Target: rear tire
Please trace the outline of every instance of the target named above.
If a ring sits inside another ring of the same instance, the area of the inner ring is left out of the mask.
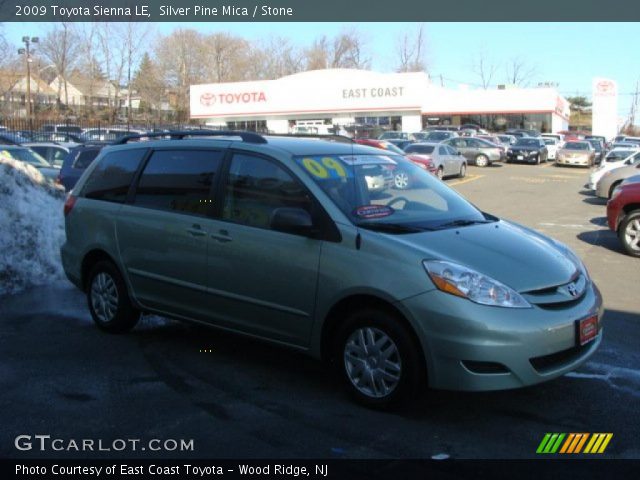
[[[481,154],[477,156],[475,160],[476,166],[481,167],[486,167],[490,165],[490,163],[489,159],[486,155],[482,154]]]
[[[94,265],[89,276],[86,291],[89,309],[92,317],[97,326],[102,330],[111,333],[123,333],[132,329],[138,322],[141,313],[133,305],[130,299],[125,282],[116,266],[111,261],[100,261]]]
[[[618,236],[627,254],[636,257],[640,257],[640,210],[635,210],[628,214],[621,223],[618,230]]]
[[[350,395],[359,403],[369,408],[384,409],[391,408],[417,392],[420,386],[426,385],[424,360],[415,341],[396,316],[383,310],[367,308],[353,313],[346,318],[343,326],[337,335],[334,352],[334,362]]]
[[[438,179],[442,180],[444,176],[443,167],[439,167],[437,170],[436,175]]]
[[[464,178],[466,175],[466,165],[464,162],[461,166],[460,171],[458,177],[460,178]]]

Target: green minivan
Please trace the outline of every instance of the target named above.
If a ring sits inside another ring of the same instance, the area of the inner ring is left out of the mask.
[[[80,179],[65,203],[66,239],[61,251],[64,269],[69,279],[87,294],[89,310],[97,326],[108,332],[124,332],[134,327],[142,311],[204,324],[281,344],[328,361],[339,372],[351,394],[364,405],[389,407],[421,386],[459,390],[487,390],[517,388],[555,378],[578,367],[595,352],[602,340],[602,298],[582,262],[568,247],[530,229],[482,212],[432,175],[395,153],[349,142],[238,132],[183,132],[120,140],[119,144],[105,148]],[[411,176],[411,189],[395,190],[391,181],[382,188],[371,189],[371,176],[392,175],[397,168]]]

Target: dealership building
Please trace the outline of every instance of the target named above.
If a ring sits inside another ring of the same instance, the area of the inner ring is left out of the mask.
[[[471,123],[493,131],[501,131],[510,128],[536,129],[546,133],[568,130],[569,102],[553,88],[506,88],[491,89],[447,88],[434,84],[424,72],[400,73],[380,73],[362,70],[342,69],[329,69],[304,72],[273,80],[192,85],[190,91],[190,106],[191,118],[204,120],[205,124],[218,127],[287,133],[313,126],[321,133],[328,127],[340,127],[357,134],[369,129],[415,132],[432,125],[461,125]]]

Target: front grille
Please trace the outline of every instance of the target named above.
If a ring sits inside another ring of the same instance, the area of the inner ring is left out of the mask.
[[[573,347],[562,351],[547,355],[532,358],[529,360],[534,369],[539,373],[544,374],[558,369],[573,362],[586,353],[593,344],[593,341],[582,346]]]
[[[578,303],[585,295],[589,287],[589,280],[582,274],[577,271],[567,284],[551,286],[527,292],[522,292],[523,296],[531,303],[542,308],[549,309],[568,308]]]

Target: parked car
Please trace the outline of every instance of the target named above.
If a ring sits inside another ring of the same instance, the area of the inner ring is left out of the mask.
[[[64,186],[67,192],[71,191],[83,173],[95,159],[103,148],[108,144],[105,143],[88,143],[72,148],[64,160],[57,179],[58,183]]]
[[[635,163],[633,164],[624,166],[610,170],[604,173],[596,185],[596,195],[601,198],[610,199],[615,188],[628,178],[640,174],[640,163]]]
[[[564,142],[564,135],[563,135],[559,133],[542,133],[540,136],[544,138],[549,138],[554,139],[556,140],[558,145],[562,145]]]
[[[634,164],[640,160],[640,150],[615,150],[608,153],[603,160],[598,168],[593,171],[590,175],[587,189],[595,191],[600,180],[608,171],[613,170],[622,166],[626,166]]]
[[[608,144],[606,137],[597,135],[585,135],[585,140],[598,140],[600,141],[602,146],[606,149],[606,148]]]
[[[451,146],[438,143],[439,142],[424,142],[411,144],[405,150],[406,155],[418,155],[424,157],[432,162],[435,168],[437,177],[441,179],[447,176],[453,176],[464,177],[466,174],[466,160],[464,156],[458,154]]]
[[[460,128],[459,126],[451,125],[432,125],[424,127],[424,130],[427,131],[437,130],[442,131],[449,131],[458,132]]]
[[[36,142],[50,142],[63,143],[67,146],[70,144],[75,144],[75,145],[86,142],[81,138],[79,134],[70,133],[64,132],[33,132],[29,138],[29,141]]]
[[[595,165],[599,165],[603,157],[604,157],[605,149],[604,145],[600,139],[586,139],[592,146],[594,150],[595,154],[594,161]]]
[[[10,132],[0,132],[0,145],[19,145],[27,141],[27,139],[16,133]]]
[[[378,136],[378,140],[412,140],[411,134],[407,132],[395,131],[387,131]]]
[[[640,137],[625,136],[623,140],[624,142],[633,143],[637,145],[640,145]]]
[[[70,148],[53,143],[39,142],[27,142],[21,145],[29,148],[38,154],[54,167],[61,168],[65,157],[70,153]]]
[[[558,150],[555,164],[558,166],[564,165],[592,167],[595,163],[595,151],[590,143],[586,141],[567,141],[562,148]]]
[[[542,137],[548,153],[547,158],[549,160],[556,160],[557,152],[560,147],[559,142],[556,138],[548,137]]]
[[[398,139],[392,138],[394,139],[388,139],[387,141],[393,144],[404,151],[406,147],[415,142],[412,140],[402,139]]]
[[[623,247],[628,254],[635,257],[640,257],[640,176],[634,178],[634,182],[625,182],[616,188],[607,204],[607,216],[609,228],[616,233]]]
[[[517,137],[510,135],[500,134],[495,136],[500,140],[500,144],[508,148],[509,146],[517,142]]]
[[[46,178],[54,182],[58,176],[59,169],[54,167],[38,154],[26,147],[13,145],[2,145],[0,148],[0,156],[4,156],[16,160],[26,163],[34,167]]]
[[[353,398],[368,406],[385,407],[411,395],[422,385],[445,389],[484,390],[516,388],[558,378],[589,360],[601,343],[602,297],[581,260],[565,245],[541,234],[478,210],[452,189],[406,159],[365,146],[296,138],[271,137],[239,132],[236,140],[192,139],[140,142],[105,148],[68,197],[64,206],[66,237],[61,252],[63,267],[69,280],[86,294],[89,312],[99,329],[117,334],[134,328],[142,311],[213,326],[291,347],[333,364]],[[365,167],[371,165],[404,168],[421,181],[409,192],[390,189],[372,199],[366,187]]]
[[[447,139],[457,137],[460,135],[454,131],[445,131],[433,130],[428,132],[424,138],[419,140],[422,142],[440,142]]]
[[[619,142],[613,142],[610,146],[610,150],[622,148],[625,149],[640,149],[640,145],[632,142],[621,141]]]
[[[492,163],[504,160],[505,156],[503,149],[498,146],[480,139],[471,137],[457,137],[442,142],[448,145],[465,157],[468,163],[474,165],[481,167],[491,166]]]
[[[532,129],[509,129],[504,133],[520,137],[526,136],[531,137],[537,137],[541,136],[541,134],[538,130]]]
[[[394,153],[400,154],[404,154],[404,151],[389,141],[383,140],[364,138],[354,140],[356,143],[386,150],[388,150]]]
[[[547,161],[548,157],[548,151],[544,140],[540,137],[522,137],[517,140],[517,142],[508,149],[506,155],[506,159],[507,163],[514,162],[525,162],[535,164],[540,164]]]
[[[108,128],[93,128],[84,130],[79,136],[84,142],[99,141],[111,141],[116,140],[128,135],[138,135],[146,132],[142,130],[121,128],[106,127]]]
[[[71,124],[50,124],[42,126],[41,131],[47,133],[60,133],[73,134],[77,135],[81,134],[83,130],[80,126]]]

